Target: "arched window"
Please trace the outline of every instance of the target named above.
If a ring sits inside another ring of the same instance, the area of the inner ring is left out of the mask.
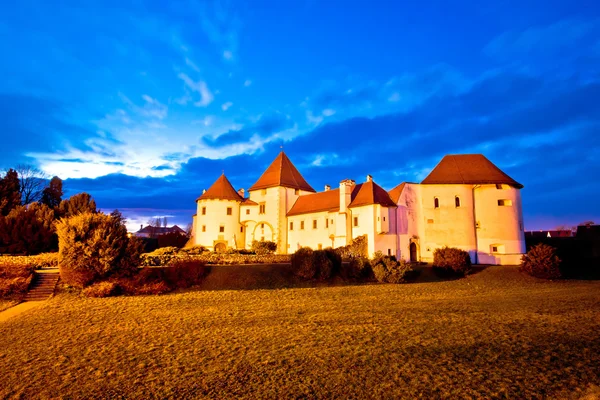
[[[461,202],[459,197],[457,196],[455,196],[455,207],[458,208],[461,206]]]
[[[440,207],[439,204],[439,199],[436,197],[434,197],[434,208],[438,208]]]

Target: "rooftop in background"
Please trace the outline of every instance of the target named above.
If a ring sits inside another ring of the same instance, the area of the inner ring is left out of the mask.
[[[172,227],[157,227],[148,225],[140,228],[141,229],[134,233],[137,237],[145,237],[158,236],[167,234],[172,233],[178,233],[184,235],[187,233],[177,225],[173,225]]]
[[[283,151],[282,151],[254,184],[249,189],[249,191],[263,189],[280,186],[312,192],[316,192],[306,181]]]
[[[549,238],[566,237],[574,237],[572,230],[542,230],[538,231],[525,231],[525,237],[541,238],[545,238],[545,237]]]
[[[240,202],[244,200],[240,195],[233,187],[229,181],[223,173],[213,184],[210,188],[199,197],[196,201],[200,200],[215,199],[229,200],[240,201]]]
[[[444,156],[440,162],[432,171],[421,183],[424,184],[506,184],[520,189],[524,186],[517,182],[501,170],[484,156],[481,154],[467,154],[463,155],[450,155]]]

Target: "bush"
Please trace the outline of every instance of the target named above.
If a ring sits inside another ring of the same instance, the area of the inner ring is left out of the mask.
[[[556,250],[554,247],[544,244],[538,244],[529,250],[526,254],[522,256],[520,270],[532,276],[544,279],[558,279],[562,277],[560,267],[561,261],[556,254]]]
[[[103,282],[98,282],[92,285],[87,287],[83,290],[83,294],[88,297],[101,298],[113,296],[120,294],[120,286],[115,282],[109,282],[105,281]]]
[[[180,249],[177,247],[171,246],[167,246],[169,247],[161,247],[155,250],[151,253],[149,254],[154,255],[173,255],[178,254],[178,253]]]
[[[31,259],[34,257],[0,257],[0,278],[6,278],[27,277],[32,275],[35,269],[35,265]]]
[[[59,267],[62,280],[67,284],[82,288],[96,281],[102,280],[114,275],[130,275],[136,272],[139,264],[141,245],[139,241],[134,238],[129,238],[124,224],[121,218],[100,213],[83,213],[60,220],[56,225],[59,241]]]
[[[210,271],[210,267],[206,266],[203,262],[191,259],[185,259],[176,261],[167,267],[146,267],[141,270],[134,277],[123,279],[119,281],[126,293],[133,294],[159,294],[164,293],[181,288],[188,288],[201,283]]]
[[[403,260],[398,261],[395,256],[385,256],[379,251],[375,253],[372,262],[372,269],[376,280],[381,283],[403,283],[409,278],[412,271],[410,264]]]
[[[468,274],[471,270],[471,260],[468,252],[457,248],[443,247],[444,248],[439,248],[434,251],[434,255],[433,268],[437,271],[443,274],[461,276]]]
[[[315,277],[317,273],[317,269],[313,262],[313,250],[308,247],[302,247],[295,252],[291,257],[291,261],[292,267],[296,274],[301,277],[307,279],[311,279]]]
[[[269,241],[253,241],[252,244],[251,249],[255,254],[260,255],[270,254],[274,253],[277,249],[277,245],[275,242]]]
[[[159,248],[170,247],[182,248],[185,246],[189,239],[186,235],[176,232],[170,232],[165,234],[157,236],[158,246]]]
[[[347,263],[342,264],[340,271],[341,276],[346,279],[366,279],[370,277],[372,273],[371,265],[366,257],[351,257]]]
[[[208,251],[206,248],[200,245],[195,245],[193,246],[181,249],[180,252],[190,255],[199,255],[204,253]]]
[[[38,203],[32,203],[26,206],[18,206],[11,211],[6,217],[0,217],[0,253],[30,255],[57,250],[57,238],[53,226],[55,215],[54,211],[45,205]]]
[[[0,298],[22,295],[27,291],[31,282],[33,275],[28,276],[30,277],[22,277],[22,276],[7,278],[0,278]]]
[[[348,260],[352,258],[359,257],[368,257],[368,240],[367,235],[362,235],[353,239],[350,244],[346,246],[342,246],[335,249],[342,258],[344,260]]]

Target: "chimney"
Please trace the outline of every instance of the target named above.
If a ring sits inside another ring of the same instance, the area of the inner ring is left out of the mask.
[[[143,228],[143,224],[140,225],[140,230],[144,229]]]
[[[331,187],[330,185],[325,185],[325,186],[324,190],[327,191],[328,191],[332,188]]]
[[[373,179],[372,175],[368,174],[366,177],[366,182],[372,182],[373,180]]]
[[[245,190],[242,188],[241,187],[238,191],[238,193],[243,199],[245,195]]]
[[[351,197],[352,191],[355,185],[355,180],[347,179],[340,182],[340,208],[339,212],[344,214],[347,210],[347,208],[351,201]]]
[[[205,194],[206,193],[206,189],[203,189],[202,194]]]

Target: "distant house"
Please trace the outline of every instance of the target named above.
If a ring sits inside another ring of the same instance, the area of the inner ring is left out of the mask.
[[[171,233],[177,233],[182,235],[186,235],[185,231],[176,225],[169,227],[157,227],[149,225],[145,226],[141,225],[140,230],[134,233],[135,236],[140,237],[147,237],[145,238],[155,237]]]
[[[600,225],[582,225],[577,227],[577,231],[576,236],[579,239],[583,239],[595,241],[600,241]]]
[[[542,230],[538,231],[525,231],[525,238],[549,238],[568,237],[572,237],[574,233],[570,230]]]

